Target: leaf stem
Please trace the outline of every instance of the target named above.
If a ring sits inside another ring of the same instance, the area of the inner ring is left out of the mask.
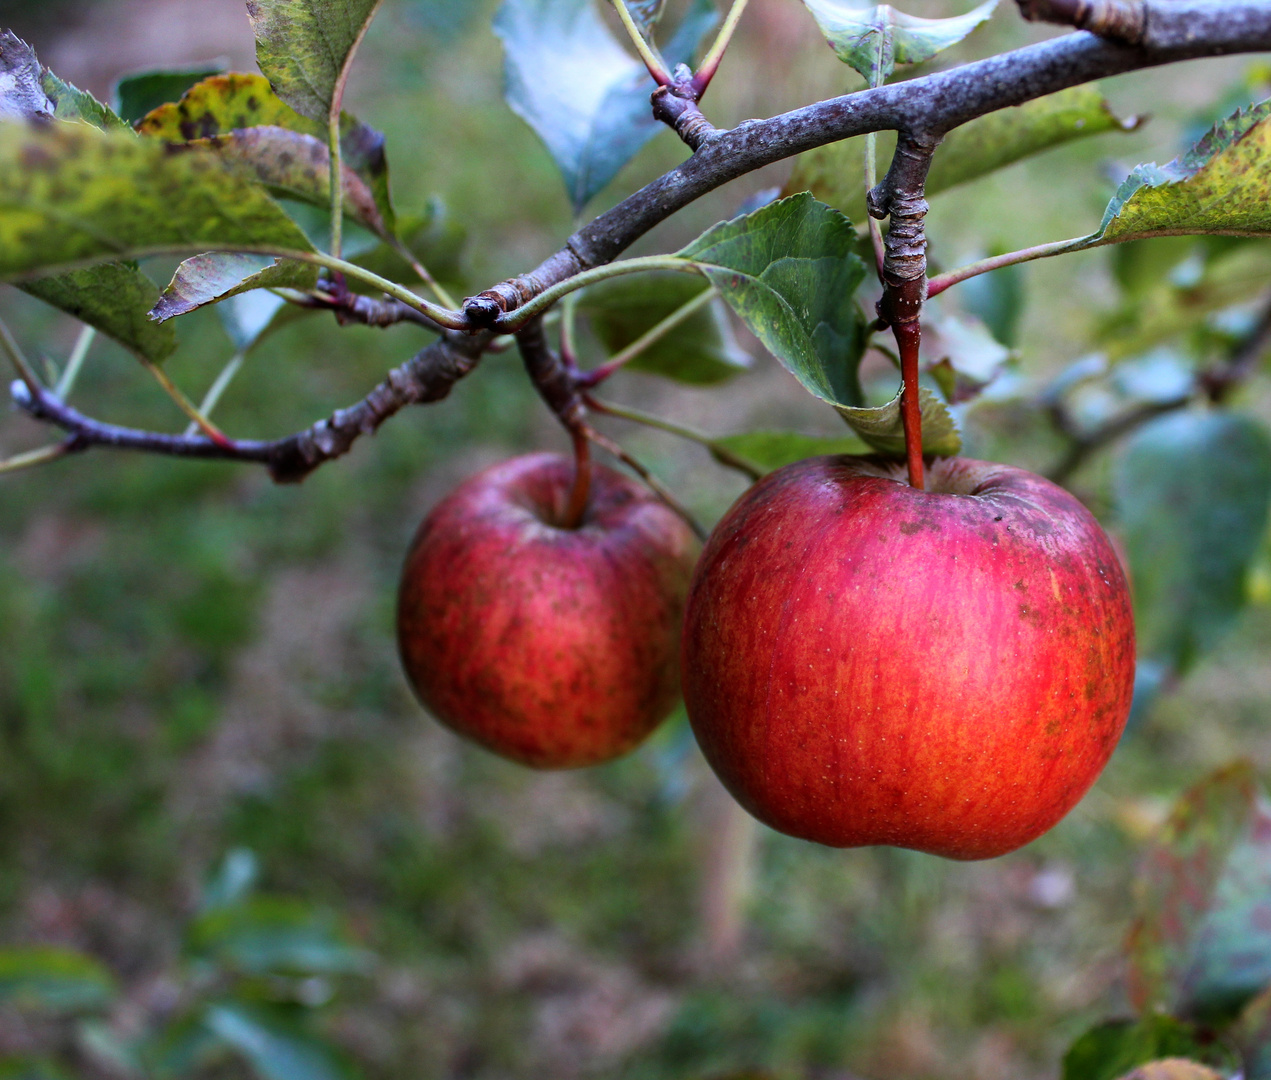
[[[1045,244],[987,258],[929,279],[927,293],[928,298],[938,295],[950,287],[965,280],[1005,267],[1039,259],[1081,250],[1102,245],[1089,235]]]
[[[618,443],[592,428],[588,427],[586,433],[588,438],[606,450],[632,469],[657,496],[688,525],[701,542],[705,542],[709,534],[701,524],[649,470]]]
[[[240,370],[245,359],[245,351],[240,351],[235,353],[219,374],[199,405],[198,410],[204,417],[209,417],[216,407],[224,392]],[[192,421],[184,434],[188,438],[194,435],[199,429],[199,423]]]
[[[39,380],[29,362],[6,324],[0,319],[0,346],[8,356],[20,378],[32,395],[38,397],[41,390]]]
[[[499,317],[494,323],[492,329],[501,332],[515,331],[543,313],[566,295],[586,286],[626,274],[662,270],[691,273],[702,273],[699,264],[675,255],[658,255],[641,257],[605,264],[572,276],[541,292],[530,301]],[[464,322],[459,328],[466,328],[468,324]]]
[[[197,408],[189,400],[160,367],[148,361],[143,361],[143,365],[153,376],[165,392],[185,415],[190,419],[209,440],[221,447],[230,447],[234,444]]]
[[[740,20],[747,6],[748,0],[733,0],[732,5],[719,32],[692,79],[692,86],[699,100],[704,94],[714,77]]]
[[[877,133],[871,132],[865,135],[864,149],[865,186],[867,194],[877,186]],[[866,217],[867,225],[873,248],[878,279],[882,282],[885,257],[885,248],[880,222],[867,212]]]
[[[746,474],[751,480],[759,480],[763,474],[752,465],[709,436],[701,432],[626,406],[621,406],[586,395],[587,404],[597,412],[623,419],[674,435],[702,446],[707,449],[718,462]]]
[[[340,134],[340,105],[338,100],[333,106],[328,119],[328,134],[330,190],[330,252],[336,259],[342,256],[343,194],[342,152]]]
[[[390,245],[405,259],[412,269],[428,287],[442,304],[454,311],[459,306],[444,287],[439,283],[402,240],[393,235],[390,239]]]
[[[94,327],[85,325],[80,331],[67,363],[67,366],[52,392],[60,399],[65,400],[72,391],[97,332]]]
[[[600,384],[711,302],[718,296],[717,290],[712,286],[681,306],[624,348],[605,363],[580,377],[580,385],[589,388]]]
[[[650,75],[659,86],[669,86],[673,81],[664,61],[656,49],[643,35],[634,21],[626,4],[626,0],[613,0],[618,15],[641,59],[644,63]]]
[[[7,459],[0,460],[0,475],[16,472],[56,460],[70,453],[74,445],[74,439],[68,439],[61,442],[49,445],[39,449],[16,455]]]

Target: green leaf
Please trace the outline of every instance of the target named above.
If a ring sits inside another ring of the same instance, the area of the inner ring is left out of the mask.
[[[338,103],[354,53],[379,6],[381,0],[248,0],[248,13],[256,38],[257,62],[278,96],[300,114],[324,125]]]
[[[1150,163],[1138,166],[1122,184],[1107,208],[1099,230],[1086,240],[1086,246],[1130,240],[1148,236],[1187,233],[1219,233],[1250,236],[1271,234],[1271,100],[1245,111],[1240,110],[1218,124],[1187,153],[1161,167]]]
[[[354,1074],[332,1048],[308,1035],[283,1024],[261,1011],[234,1004],[220,1004],[208,1009],[205,1019],[206,1026],[242,1055],[262,1080],[349,1080]]]
[[[1086,85],[1068,89],[1016,106],[994,112],[954,129],[936,150],[927,183],[928,193],[944,191],[1011,165],[1020,160],[1071,141],[1112,131],[1127,132],[1136,130],[1141,124],[1141,118],[1121,119],[1115,115],[1104,96],[1093,86]]]
[[[200,65],[194,67],[174,69],[157,69],[132,73],[119,78],[115,90],[115,110],[119,116],[132,125],[160,106],[177,100],[194,85],[225,70],[221,65]]]
[[[577,212],[614,177],[663,126],[652,117],[649,96],[655,87],[644,67],[627,52],[607,28],[591,0],[504,0],[493,25],[505,48],[506,97],[510,107],[532,127],[545,144],[561,172],[573,207]],[[712,0],[695,0],[664,51],[670,64],[688,61],[717,16]]]
[[[209,152],[195,149],[173,152],[161,144],[123,133],[105,133],[83,126],[62,125],[39,131],[12,124],[0,124],[0,278],[12,279],[71,268],[77,264],[133,258],[154,253],[202,252],[210,249],[257,250],[277,255],[313,249],[301,231],[254,181],[238,173]]]
[[[1135,130],[1139,121],[1117,119],[1103,95],[1092,87],[1084,86],[1065,90],[1021,105],[1000,110],[954,129],[937,149],[924,189],[928,198],[1066,142],[1112,131]],[[865,220],[863,139],[855,138],[823,146],[800,155],[785,192],[805,190],[847,214],[854,221]],[[894,144],[894,138],[887,133],[880,134],[880,155]]]
[[[751,465],[758,473],[767,473],[792,463],[816,456],[864,453],[868,448],[861,440],[853,437],[839,438],[806,435],[801,433],[781,431],[755,431],[715,438],[711,442]]]
[[[865,347],[865,320],[853,296],[865,276],[865,265],[855,253],[855,230],[843,215],[803,193],[767,205],[755,212],[716,225],[677,254],[700,268],[726,301],[770,351],[811,393],[840,409],[864,404],[856,372]]]
[[[62,1013],[104,1009],[111,1003],[116,991],[113,977],[102,965],[92,958],[68,949],[40,946],[0,949],[0,1002],[22,1007]]]
[[[1194,1058],[1201,1061],[1228,1061],[1225,1050],[1213,1042],[1203,1043],[1193,1027],[1171,1017],[1157,1014],[1138,1020],[1115,1020],[1102,1023],[1091,1029],[1074,1042],[1063,1059],[1062,1080],[1118,1080],[1136,1067],[1164,1058]]]
[[[904,458],[906,451],[899,394],[885,405],[874,408],[838,408],[839,412],[856,433],[872,448],[878,452],[894,458]],[[945,405],[927,387],[919,387],[919,399],[921,412],[922,442],[924,455],[955,456],[961,452],[961,439],[951,415]]]
[[[259,876],[259,862],[254,852],[246,848],[235,848],[227,853],[221,864],[205,883],[200,903],[201,910],[205,912],[213,909],[237,905],[251,895]]]
[[[288,287],[309,290],[317,285],[317,267],[295,261],[243,254],[209,253],[183,261],[150,313],[150,318],[159,323],[254,289]]]
[[[684,273],[626,275],[590,287],[580,294],[578,308],[603,346],[612,354],[621,351],[685,305],[699,298],[711,285],[704,280]],[[692,384],[711,384],[726,380],[749,367],[752,358],[736,344],[722,301],[714,300],[695,312],[627,365],[627,369],[658,374]]]
[[[1244,1080],[1271,1080],[1271,986],[1247,1003],[1232,1031],[1232,1036],[1240,1051],[1242,1059]]]
[[[150,1034],[137,1048],[137,1056],[143,1064],[146,1077],[155,1080],[186,1080],[190,1077],[202,1075],[203,1071],[229,1055],[229,1050],[224,1040],[206,1026],[201,1018],[184,1017]]]
[[[912,64],[924,62],[962,40],[992,15],[997,0],[989,0],[964,15],[941,19],[926,19],[905,14],[886,4],[868,8],[859,7],[850,0],[804,0],[823,34],[839,58],[860,73],[872,87],[882,85],[894,70],[896,64]]]
[[[326,123],[304,118],[274,93],[267,79],[258,74],[228,73],[208,78],[189,88],[179,100],[156,108],[138,122],[137,131],[141,134],[168,142],[179,143],[210,138],[237,130],[263,126],[275,126],[325,139]]]
[[[172,331],[151,325],[146,314],[159,295],[156,286],[131,262],[119,262],[40,279],[22,285],[23,290],[103,332],[148,361],[160,362],[173,352],[177,343]],[[33,50],[6,30],[0,37],[0,116],[20,120],[55,115],[57,108],[44,89],[45,78],[54,78],[41,67]],[[119,126],[103,113],[97,126]]]
[[[1101,351],[1114,361],[1142,352],[1160,343],[1187,333],[1206,333],[1215,314],[1264,295],[1271,272],[1271,246],[1259,240],[1216,236],[1169,237],[1135,241],[1113,248],[1111,252],[1135,251],[1133,258],[1113,262],[1129,284],[1124,301],[1100,318],[1096,341]],[[1180,257],[1177,242],[1188,246]]]
[[[1128,442],[1114,469],[1114,495],[1129,560],[1134,593],[1140,655],[1164,661],[1182,673],[1222,638],[1245,603],[1245,579],[1265,532],[1271,497],[1271,439],[1259,422],[1238,413],[1179,411],[1144,425]]]
[[[104,264],[37,279],[20,284],[22,290],[68,313],[120,343],[142,359],[155,363],[164,361],[175,351],[177,343],[173,329],[151,322],[148,313],[159,299],[159,290],[132,262]]]
[[[22,1058],[0,1062],[0,1080],[69,1080],[68,1076],[56,1063],[46,1059]]]
[[[1145,855],[1136,898],[1137,915],[1129,940],[1132,1000],[1142,1010],[1159,1008],[1212,1023],[1232,1017],[1271,981],[1271,809],[1260,793],[1251,765],[1242,761],[1208,777],[1180,798],[1161,834]]]
[[[238,904],[214,909],[203,914],[190,928],[190,949],[197,954],[206,956],[233,970],[252,975],[336,975],[364,972],[372,959],[364,950],[357,949],[347,940],[335,919],[300,902],[271,897],[258,897]]]
[[[163,105],[146,115],[136,126],[141,134],[175,144],[234,137],[239,144],[246,145],[254,138],[244,133],[256,128],[278,128],[312,138],[326,147],[327,124],[301,115],[275,94],[267,79],[259,75],[231,73],[209,78],[191,87],[177,102]],[[383,135],[344,112],[341,119],[342,164],[359,176],[371,193],[382,224],[375,226],[379,231],[393,232],[395,217],[389,193],[389,180]],[[318,198],[311,180],[298,196],[313,201]],[[279,167],[277,156],[268,171],[286,176],[287,170]],[[362,217],[369,217],[360,194],[357,201],[363,205]],[[329,192],[329,178],[319,190]],[[349,193],[349,182],[346,176],[346,198]]]

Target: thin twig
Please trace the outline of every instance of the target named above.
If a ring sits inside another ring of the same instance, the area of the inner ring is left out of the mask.
[[[330,252],[336,258],[342,258],[343,191],[342,149],[341,145],[340,124],[341,103],[338,97],[332,104],[328,119],[329,178],[330,190]]]
[[[231,446],[233,442],[222,432],[197,408],[190,401],[159,366],[148,361],[143,361],[143,365],[152,375],[164,391],[184,414],[205,436],[218,445]]]
[[[617,443],[588,425],[586,431],[589,439],[606,450],[632,469],[655,494],[690,527],[700,541],[705,542],[709,533],[702,525],[648,469]]]
[[[1069,438],[1069,447],[1061,458],[1045,475],[1054,482],[1063,483],[1095,453],[1151,420],[1189,405],[1201,394],[1217,404],[1251,376],[1271,345],[1271,301],[1268,301],[1254,326],[1225,359],[1198,373],[1191,391],[1165,401],[1148,403],[1134,408],[1091,431],[1079,430],[1060,399],[1047,402],[1047,411],[1055,428]]]
[[[706,434],[635,409],[600,400],[589,394],[585,394],[584,398],[589,407],[599,413],[623,419],[674,435],[702,446],[721,464],[741,472],[752,480],[759,480],[764,474],[750,463],[735,454],[722,444]]]
[[[225,391],[243,365],[246,353],[240,351],[235,353],[216,378],[198,407],[198,411],[205,417],[209,417],[216,407]],[[188,437],[194,435],[199,429],[199,425],[192,421],[184,433]]]
[[[1147,0],[1147,32],[1140,46],[1132,49],[1086,34],[1067,35],[951,69],[821,102],[765,120],[746,121],[731,131],[713,133],[685,162],[616,205],[573,234],[564,247],[527,274],[505,281],[463,302],[470,326],[490,327],[502,315],[568,277],[610,261],[661,222],[709,192],[734,179],[804,151],[872,131],[908,129],[939,136],[973,119],[1087,82],[1188,59],[1271,50],[1271,6],[1263,0],[1237,0],[1217,6],[1205,0]]]
[[[346,454],[360,437],[374,433],[382,423],[408,405],[431,403],[445,398],[455,383],[475,368],[491,339],[491,335],[453,335],[433,344],[393,371],[365,399],[298,433],[274,441],[230,440],[223,446],[202,435],[191,437],[163,434],[106,423],[84,415],[40,387],[18,382],[10,389],[13,402],[35,419],[60,427],[75,436],[77,449],[95,447],[152,453],[179,457],[256,463],[266,465],[276,483],[298,483],[317,468]]]
[[[986,258],[932,278],[928,282],[927,298],[938,295],[953,285],[988,272],[1034,260],[1059,255],[1089,247],[1101,246],[1090,242],[1090,237],[1085,236],[1066,240],[1047,243],[1012,252]]]
[[[16,455],[7,459],[0,460],[0,476],[27,469],[51,462],[74,452],[80,448],[73,437],[39,449]]]
[[[654,81],[660,86],[670,85],[672,79],[665,62],[656,49],[644,36],[636,25],[624,0],[614,0],[614,5],[620,19],[640,57]]]
[[[747,6],[748,0],[733,0],[732,5],[718,34],[692,79],[692,85],[696,98],[700,100],[713,79],[743,14]]]
[[[40,382],[29,362],[6,324],[0,319],[0,345],[8,356],[23,383],[31,394],[36,395],[40,393]]]
[[[641,354],[718,297],[718,291],[712,286],[681,306],[615,355],[605,363],[580,377],[580,385],[588,388],[597,386]]]
[[[65,369],[53,392],[60,398],[66,399],[73,389],[97,332],[94,327],[85,325],[81,330],[74,345]]]

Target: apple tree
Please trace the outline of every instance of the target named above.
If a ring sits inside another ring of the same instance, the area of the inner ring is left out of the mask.
[[[1233,627],[1256,576],[1271,508],[1271,435],[1247,404],[1271,341],[1266,235],[1271,232],[1271,102],[1249,85],[1218,105],[1177,158],[1127,169],[1100,219],[1072,224],[1078,235],[944,265],[928,255],[928,201],[1065,143],[1137,127],[1114,113],[1095,82],[1187,60],[1271,51],[1271,0],[1018,0],[1018,16],[1071,30],[1027,47],[944,68],[938,58],[996,17],[996,0],[944,19],[835,0],[789,0],[789,18],[809,18],[861,88],[725,130],[711,120],[708,92],[718,77],[781,79],[782,72],[728,73],[726,58],[748,1],[503,0],[492,26],[503,47],[507,105],[535,132],[560,174],[577,226],[545,260],[483,290],[463,288],[456,230],[440,208],[396,205],[385,136],[345,109],[345,89],[380,0],[247,0],[259,72],[153,71],[121,79],[110,105],[61,79],[11,30],[0,35],[0,280],[76,320],[82,329],[65,363],[34,360],[24,327],[0,324],[13,408],[47,439],[0,460],[0,474],[78,468],[109,452],[221,462],[297,485],[415,407],[444,411],[453,387],[513,355],[573,452],[520,458],[466,480],[421,525],[402,582],[397,631],[408,678],[428,710],[456,731],[524,765],[576,768],[633,750],[684,698],[705,757],[745,808],[780,831],[837,846],[892,845],[962,859],[992,858],[1036,839],[1081,800],[1119,743]],[[1062,1063],[1065,1079],[1271,1077],[1271,811],[1251,765],[1239,762],[1186,791],[1144,855],[1127,954],[1135,1016],[1108,1019],[1075,1041]],[[292,900],[253,893],[254,863],[241,852],[212,877],[186,934],[180,1009],[123,1038],[95,1019],[118,1001],[110,975],[74,951],[0,951],[0,997],[55,1015],[123,1076],[197,1076],[229,1059],[269,1080],[321,1080],[357,1070],[314,1031],[308,1011],[370,962],[337,925]],[[247,438],[215,420],[224,397],[257,377],[247,360],[261,342],[301,319],[383,330],[405,324],[429,340],[364,394],[295,432]],[[627,371],[726,396],[751,361],[739,339],[760,345],[842,427],[832,436],[781,429],[704,431],[619,401]],[[1018,352],[1022,264],[1107,248],[1117,308],[1090,332],[1091,351],[1041,381]],[[622,423],[680,438],[751,486],[721,522],[709,521],[617,439]],[[84,400],[80,378],[98,336],[123,347],[172,402],[184,431],[111,421],[111,400]],[[627,252],[713,191],[784,162],[783,181],[672,250]],[[232,355],[207,386],[182,386],[171,372],[180,322],[207,308],[220,318]],[[589,210],[653,138],[669,130],[688,152],[676,166],[592,216]],[[960,456],[1010,455],[1014,430],[1051,455],[1045,477]],[[472,16],[461,5],[430,5],[435,33]],[[12,1075],[54,1076],[59,1048]],[[427,138],[463,154],[462,133],[427,131]],[[1079,482],[1097,468],[1108,473],[1106,499]],[[1110,541],[1081,498],[1115,527]]]

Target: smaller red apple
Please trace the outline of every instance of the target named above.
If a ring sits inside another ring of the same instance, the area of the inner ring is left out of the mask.
[[[924,492],[903,483],[904,468],[876,458],[821,457],[794,464],[769,475],[742,496],[712,533],[698,566],[688,603],[684,641],[684,692],[689,717],[706,758],[742,806],[775,829],[832,846],[894,845],[959,859],[984,859],[1016,849],[1052,827],[1088,791],[1117,745],[1129,711],[1134,675],[1134,630],[1128,588],[1114,549],[1093,516],[1064,489],[1018,468],[964,459],[937,460]]]
[[[465,481],[429,514],[417,533],[405,565],[399,592],[398,640],[405,671],[421,702],[449,728],[503,756],[537,768],[572,768],[608,761],[633,749],[668,715],[679,694],[678,650],[685,597],[699,545],[684,521],[644,488],[610,469],[594,465],[589,506],[579,528],[561,528],[574,477],[574,463],[556,454],[533,454],[502,463]]]

